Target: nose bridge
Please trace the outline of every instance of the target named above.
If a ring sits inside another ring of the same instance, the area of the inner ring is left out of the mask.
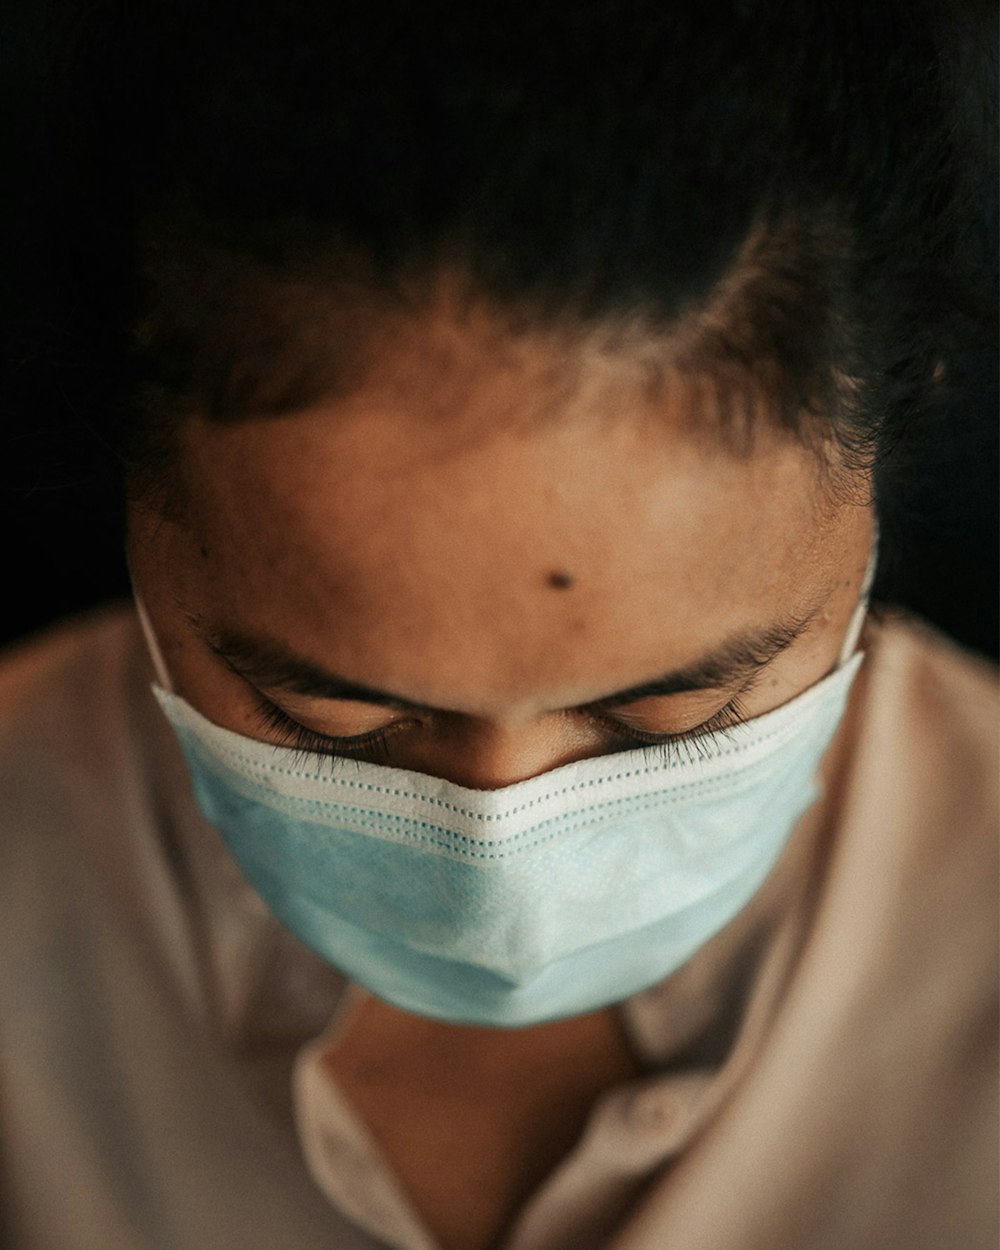
[[[428,772],[470,789],[493,790],[524,781],[569,763],[601,753],[601,744],[565,718],[555,715],[512,724],[456,716],[428,744],[423,765]]]

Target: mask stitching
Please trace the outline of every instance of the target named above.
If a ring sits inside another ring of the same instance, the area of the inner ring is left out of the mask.
[[[292,779],[327,785],[361,795],[371,795],[414,802],[482,823],[493,823],[505,820],[548,802],[584,793],[591,790],[640,777],[655,777],[660,770],[655,768],[625,770],[548,791],[526,802],[495,813],[481,813],[436,797],[401,788],[390,788],[346,778],[325,777],[251,759],[222,749],[218,751],[222,763],[231,767],[248,781],[266,784],[264,779],[268,774],[286,776]],[[766,757],[746,764],[739,772],[729,771],[717,777],[683,781],[675,776],[664,789],[681,795],[699,787],[745,776],[748,770],[767,763]],[[712,761],[731,760],[734,754],[747,754],[750,749],[780,745],[795,735],[795,727],[788,726],[770,733],[731,752],[712,757]],[[312,801],[336,805],[336,799]],[[234,765],[246,765],[246,773]],[[301,796],[283,796],[292,800]],[[658,793],[652,790],[645,797]]]
[[[532,828],[515,833],[504,839],[484,840],[397,813],[385,812],[369,815],[352,812],[341,831],[348,833],[370,829],[378,832],[391,823],[402,836],[400,840],[414,844],[430,844],[458,855],[481,859],[497,859],[541,845],[563,834],[573,833],[604,820],[616,810],[628,805],[641,803],[647,811],[651,802],[658,808],[669,808],[684,800],[701,797],[709,790],[710,797],[719,797],[719,782],[729,792],[737,791],[741,785],[725,783],[753,781],[754,775],[768,764],[763,759],[735,779],[731,775],[688,783],[685,787],[643,795],[639,801],[634,795],[609,799],[572,817],[558,813],[540,822]],[[336,818],[340,804],[297,796],[280,796],[280,808],[316,817]],[[273,810],[271,797],[242,795],[250,803],[255,797]],[[539,831],[561,822],[561,828],[539,837]],[[487,850],[494,847],[503,848],[503,854]],[[470,819],[483,819],[479,814],[471,813]],[[737,842],[729,841],[725,845],[730,849]]]
[[[424,849],[430,847],[449,852],[460,861],[499,861],[512,858],[550,844],[563,837],[578,833],[593,825],[601,823],[610,813],[608,804],[605,810],[564,825],[538,837],[536,831],[530,831],[534,836],[532,841],[521,841],[519,845],[513,845],[517,840],[530,836],[528,831],[503,842],[482,842],[464,835],[442,831],[444,838],[419,833],[411,829],[400,830],[404,835],[403,844]],[[342,831],[346,833],[360,833],[370,830],[381,832],[385,823],[420,825],[424,822],[407,821],[405,817],[388,814],[378,820],[367,818],[356,819],[352,828]],[[695,848],[688,862],[701,865],[706,858],[723,850],[728,853],[747,841],[748,829],[744,835],[726,842],[722,848],[717,842]],[[475,849],[494,846],[504,849],[491,851]],[[621,831],[613,831],[613,836],[622,837]],[[470,845],[458,846],[458,842]]]

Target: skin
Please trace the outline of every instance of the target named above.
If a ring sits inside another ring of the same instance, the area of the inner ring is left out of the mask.
[[[652,400],[627,357],[580,353],[569,385],[550,342],[527,340],[504,354],[483,330],[430,318],[384,348],[377,379],[352,395],[292,415],[219,426],[191,415],[180,429],[180,491],[167,515],[147,501],[131,504],[130,563],[177,691],[212,720],[249,737],[282,740],[260,723],[260,694],[312,731],[340,737],[388,729],[385,752],[372,757],[479,789],[502,787],[582,757],[637,746],[624,733],[675,734],[695,729],[738,694],[745,717],[769,711],[821,679],[833,666],[861,587],[873,531],[866,481],[834,490],[814,451],[761,426],[752,455],[742,456],[690,431],[691,392],[679,385]],[[596,718],[593,703],[695,662],[731,638],[784,620],[812,616],[812,624],[741,692],[739,684],[642,700]],[[228,628],[276,641],[319,668],[420,705],[417,713],[362,702],[312,698],[248,684],[205,640]]]
[[[819,681],[833,667],[859,596],[873,536],[867,481],[831,489],[837,467],[762,423],[751,455],[741,456],[691,427],[692,390],[676,383],[652,395],[637,353],[580,348],[571,359],[544,334],[511,342],[493,325],[430,313],[384,337],[377,372],[355,393],[288,416],[218,427],[192,414],[181,427],[178,484],[170,509],[135,500],[129,516],[131,567],[177,691],[213,721],[246,736],[282,741],[258,714],[261,694],[311,730],[343,737],[389,728],[382,761],[484,790],[508,785],[581,758],[634,747],[628,733],[677,734],[699,726],[738,694],[747,718],[767,712]],[[448,1250],[479,1250],[492,1244],[524,1198],[571,1146],[597,1096],[638,1071],[613,1010],[523,1030],[471,1029],[422,1020],[370,999],[331,1048],[327,1065],[363,1117],[426,1223]],[[271,639],[320,668],[418,704],[416,712],[355,700],[311,698],[253,686],[214,650],[210,640],[225,628]],[[603,713],[597,701],[698,661],[728,639],[779,621],[808,618],[812,623],[744,689],[727,686],[636,700]]]

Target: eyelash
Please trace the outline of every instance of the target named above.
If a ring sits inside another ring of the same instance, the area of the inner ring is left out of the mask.
[[[745,722],[747,718],[740,696],[736,696],[704,722],[685,731],[673,734],[655,734],[629,728],[610,717],[595,714],[595,718],[634,747],[645,748],[650,752],[658,755],[663,763],[674,764],[701,757],[703,753],[703,739],[708,735],[717,733],[726,734]]]
[[[300,724],[267,699],[259,698],[257,709],[258,725],[279,737],[278,745],[306,754],[320,754],[352,758],[357,754],[369,754],[386,761],[389,757],[388,740],[395,731],[395,726],[387,727],[357,735],[341,737],[323,734]]]
[[[357,735],[342,737],[326,735],[302,725],[290,717],[276,705],[261,697],[258,701],[257,714],[259,726],[280,738],[276,745],[309,755],[315,754],[352,759],[367,755],[384,762],[390,758],[389,739],[408,722]],[[747,720],[740,697],[736,696],[704,722],[684,732],[675,734],[654,734],[629,728],[613,718],[596,712],[590,713],[595,720],[634,748],[644,748],[659,755],[664,763],[677,763],[699,757],[699,740],[712,733],[727,733]]]

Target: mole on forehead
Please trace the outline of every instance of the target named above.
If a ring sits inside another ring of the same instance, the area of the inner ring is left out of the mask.
[[[572,588],[575,582],[575,577],[570,571],[557,569],[549,572],[546,580],[549,587],[560,590],[566,590]]]

